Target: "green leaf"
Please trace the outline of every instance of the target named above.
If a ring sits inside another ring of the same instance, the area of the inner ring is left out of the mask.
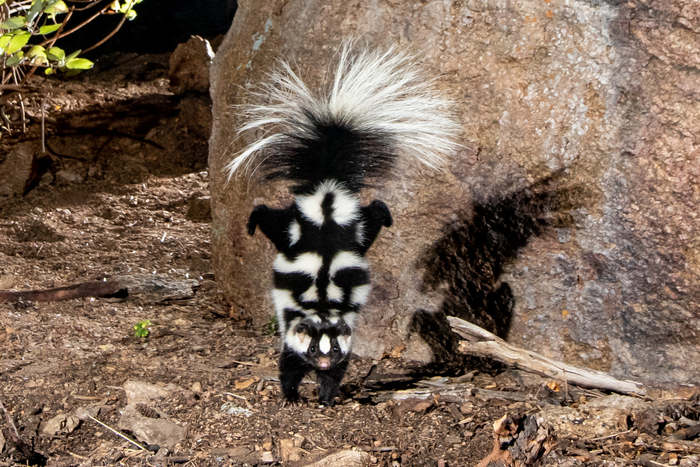
[[[63,0],[59,0],[44,8],[44,12],[49,15],[50,18],[54,19],[56,15],[61,14],[66,14],[69,10],[67,6]]]
[[[9,34],[5,34],[5,35],[0,36],[0,49],[2,49],[2,53],[4,53],[4,49],[6,48],[10,41],[13,35]]]
[[[8,19],[0,24],[0,28],[11,31],[21,28],[25,26],[27,22],[25,16],[15,16]]]
[[[39,34],[44,35],[46,35],[56,31],[57,30],[61,27],[61,24],[51,24],[49,25],[45,25],[40,27],[39,30]]]
[[[79,49],[75,51],[66,56],[64,60],[69,61],[75,58],[80,54],[81,50]]]
[[[55,73],[55,70],[53,68],[49,67],[44,70],[44,74],[47,75],[47,76]]]
[[[27,52],[26,56],[30,58],[35,56],[40,55],[46,56],[46,52],[44,47],[40,45],[35,45]]]
[[[34,21],[41,12],[45,5],[45,0],[33,0],[31,6],[27,15],[27,23],[30,24]]]
[[[118,0],[114,0],[111,4],[110,7],[114,12],[120,11],[120,4]]]
[[[64,60],[65,58],[65,54],[64,50],[58,47],[52,47],[48,50],[47,55],[50,60],[59,61]]]
[[[94,64],[93,62],[87,59],[83,58],[73,58],[71,59],[67,59],[65,64],[66,68],[74,70],[85,70],[93,68]]]
[[[32,34],[28,32],[20,32],[22,33],[15,34],[10,41],[5,51],[6,55],[11,55],[18,51],[27,44]]]
[[[8,67],[12,67],[17,65],[21,62],[24,57],[22,52],[21,51],[13,55],[6,60],[5,65]]]
[[[132,9],[133,10],[129,10],[126,15],[127,19],[130,21],[134,20],[137,16],[137,15],[136,11]]]

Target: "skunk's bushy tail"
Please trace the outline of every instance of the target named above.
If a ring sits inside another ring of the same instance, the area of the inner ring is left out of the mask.
[[[267,178],[283,178],[295,181],[294,191],[298,193],[313,189],[319,182],[329,179],[341,181],[347,189],[355,192],[367,184],[366,180],[386,175],[399,152],[414,155],[421,163],[437,169],[458,146],[455,141],[460,129],[449,109],[451,104],[437,94],[431,80],[422,75],[409,54],[391,49],[384,51],[357,50],[349,41],[341,47],[335,68],[327,79],[326,87],[318,94],[312,92],[286,62],[280,61],[278,67],[251,97],[262,102],[244,107],[243,114],[247,122],[239,130],[239,134],[264,135],[243,149],[226,167],[229,179],[238,171],[252,173],[260,169]]]

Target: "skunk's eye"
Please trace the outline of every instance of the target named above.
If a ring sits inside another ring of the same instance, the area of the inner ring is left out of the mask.
[[[315,352],[316,348],[315,349],[315,345],[311,345],[309,348],[309,352],[313,352],[311,353]]]
[[[335,351],[336,353],[340,351],[340,349],[338,345],[336,345],[338,344],[334,345],[332,349],[334,353]]]

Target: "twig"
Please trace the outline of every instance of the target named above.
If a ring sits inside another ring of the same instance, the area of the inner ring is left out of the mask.
[[[584,440],[590,442],[603,440],[616,437],[625,434],[629,433],[633,431],[633,429],[630,429],[625,431],[616,433],[606,436],[588,439]]]
[[[0,398],[0,409],[2,409],[5,415],[7,422],[12,429],[16,440],[20,440],[21,439],[19,435],[18,431],[9,413],[4,406],[2,401]]]
[[[515,346],[484,329],[471,323],[455,317],[447,317],[453,331],[467,340],[459,343],[459,352],[494,359],[514,367],[548,377],[562,379],[566,382],[581,386],[608,390],[620,393],[641,396],[645,395],[647,391],[641,383],[629,380],[619,380],[604,372],[576,367],[565,363],[548,358],[538,353]]]
[[[88,419],[89,418],[110,431],[115,434],[141,449],[143,451],[147,451],[149,450],[139,443],[131,439],[125,435],[90,415],[88,415]]]

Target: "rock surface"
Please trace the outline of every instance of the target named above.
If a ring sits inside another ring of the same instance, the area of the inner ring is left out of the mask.
[[[176,94],[182,94],[189,91],[206,93],[209,88],[209,67],[214,56],[214,53],[209,41],[198,36],[192,36],[188,41],[178,45],[170,57],[169,64],[169,70],[170,88]]]
[[[227,185],[222,168],[240,146],[234,135],[240,122],[230,106],[242,102],[244,89],[262,80],[279,55],[298,63],[311,84],[318,84],[335,48],[343,37],[360,36],[371,44],[395,44],[419,52],[422,66],[439,78],[439,87],[457,102],[464,129],[464,147],[445,173],[433,173],[408,164],[400,176],[364,194],[384,200],[393,212],[395,226],[383,232],[369,253],[375,287],[360,321],[355,352],[375,358],[406,342],[405,359],[448,358],[454,349],[438,312],[454,314],[493,330],[510,341],[567,362],[649,382],[695,382],[700,374],[700,257],[698,240],[700,83],[697,78],[700,65],[700,5],[693,0],[597,1],[592,0],[434,1],[425,2],[310,0],[279,0],[260,4],[242,1],[232,27],[217,54],[212,69],[213,130],[210,141],[214,266],[219,283],[241,315],[262,326],[273,310],[267,295],[274,249],[261,234],[251,238],[244,233],[247,218],[254,204],[286,205],[291,199],[283,184],[260,184],[239,179]]]

